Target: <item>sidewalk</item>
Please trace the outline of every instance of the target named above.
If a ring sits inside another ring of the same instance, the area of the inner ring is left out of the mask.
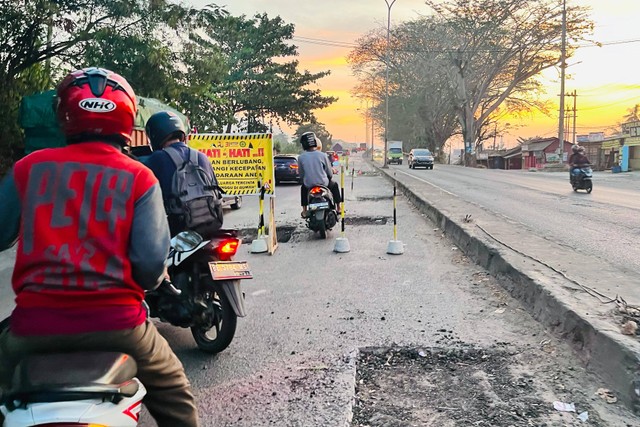
[[[640,289],[638,278],[616,270],[596,259],[576,253],[569,248],[549,241],[530,232],[523,232],[523,225],[507,221],[457,197],[434,188],[403,174],[393,177],[393,170],[385,170],[373,165],[389,180],[396,180],[399,188],[414,205],[437,224],[459,248],[477,263],[499,278],[502,285],[515,297],[521,300],[535,318],[555,333],[568,341],[588,368],[596,373],[614,387],[625,405],[636,412],[640,411],[640,344],[637,338],[622,334],[621,325],[626,319],[619,309],[624,301],[610,301],[620,295],[629,305],[640,304]],[[622,179],[640,179],[640,172],[635,172]],[[599,285],[592,283],[597,276]]]

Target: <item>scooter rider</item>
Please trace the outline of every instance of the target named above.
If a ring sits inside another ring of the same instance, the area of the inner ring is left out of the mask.
[[[581,172],[581,169],[585,166],[590,164],[589,160],[585,154],[585,150],[584,147],[574,144],[572,147],[573,154],[569,157],[569,162],[571,170],[570,175],[571,182],[575,181]]]
[[[154,114],[148,119],[145,128],[153,153],[144,162],[152,171],[157,178],[161,187],[165,208],[169,205],[172,197],[176,197],[172,193],[172,180],[177,168],[169,153],[177,153],[183,161],[190,159],[190,155],[195,153],[198,165],[211,182],[217,186],[218,182],[211,163],[204,154],[187,146],[186,142],[187,132],[182,120],[174,112],[162,111]],[[171,237],[186,229],[181,218],[173,215],[168,215]],[[217,219],[222,223],[223,219],[221,209]]]
[[[340,210],[341,197],[339,185],[336,182],[332,181],[333,173],[332,167],[326,154],[317,149],[321,143],[317,137],[313,132],[304,132],[300,138],[300,142],[305,152],[298,157],[299,173],[302,181],[301,190],[301,194],[302,218],[306,217],[307,213],[308,197],[308,191],[314,186],[320,185],[328,187],[331,192],[338,211]]]
[[[79,351],[111,351],[127,353],[137,361],[137,377],[148,390],[143,402],[160,427],[194,427],[199,424],[193,395],[182,365],[165,340],[147,318],[143,307],[144,291],[155,288],[163,278],[169,247],[169,232],[158,182],[149,168],[121,153],[122,146],[130,141],[136,113],[136,95],[126,80],[113,72],[95,67],[73,71],[57,87],[57,115],[68,146],[36,151],[17,162],[10,173],[0,184],[0,251],[7,249],[17,238],[18,244],[12,282],[16,297],[9,328],[0,333],[0,389],[9,388],[16,364],[28,354]]]

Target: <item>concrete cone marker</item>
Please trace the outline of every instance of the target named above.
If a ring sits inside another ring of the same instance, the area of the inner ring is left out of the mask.
[[[264,220],[264,196],[266,191],[266,187],[259,182],[259,185],[261,188],[259,200],[259,216],[258,233],[257,238],[252,241],[251,248],[251,253],[264,253],[268,251],[267,238],[264,232],[265,225]]]
[[[395,177],[397,173],[394,173],[393,201],[393,221],[394,219],[393,231],[394,235],[392,240],[388,242],[387,252],[388,254],[399,255],[404,253],[404,247],[401,241],[397,240],[397,217],[396,200],[397,190]]]
[[[344,165],[341,168],[341,200],[342,198],[341,207],[341,237],[336,238],[334,249],[334,252],[339,253],[346,253],[350,251],[350,247],[349,242],[345,235],[345,223],[344,219],[345,209],[344,184]]]

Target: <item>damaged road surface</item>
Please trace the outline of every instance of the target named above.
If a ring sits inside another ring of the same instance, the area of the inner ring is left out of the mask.
[[[479,426],[496,427],[535,426],[579,426],[588,420],[588,425],[605,427],[613,424],[602,420],[592,405],[593,397],[574,392],[570,406],[571,411],[559,411],[550,404],[549,396],[553,394],[553,384],[546,383],[547,378],[536,375],[536,366],[531,364],[525,350],[505,345],[497,345],[487,350],[472,347],[442,348],[367,348],[361,350],[357,363],[356,388],[356,399],[352,427],[399,426]],[[619,418],[618,425],[636,425]]]

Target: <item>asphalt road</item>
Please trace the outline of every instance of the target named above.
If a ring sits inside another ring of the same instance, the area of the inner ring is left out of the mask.
[[[345,186],[347,216],[354,225],[345,230],[352,250],[346,254],[333,253],[334,239],[341,234],[334,229],[327,240],[320,240],[305,228],[299,216],[299,185],[276,186],[275,215],[277,227],[293,231],[288,241],[280,243],[274,255],[249,253],[250,244],[243,245],[236,259],[247,259],[255,277],[245,282],[247,317],[239,320],[236,337],[228,349],[217,356],[206,355],[197,350],[189,332],[160,323],[159,328],[183,362],[197,398],[203,426],[345,426],[350,416],[356,384],[354,354],[360,347],[383,346],[449,347],[462,344],[490,348],[503,345],[513,357],[526,356],[526,364],[519,368],[531,374],[540,385],[544,411],[560,425],[572,425],[577,414],[562,414],[552,409],[554,400],[583,402],[591,417],[611,426],[626,425],[621,421],[635,419],[617,405],[607,405],[593,397],[596,390],[606,386],[582,367],[566,345],[547,332],[527,314],[521,305],[506,294],[494,279],[460,253],[432,222],[426,219],[401,196],[397,199],[398,237],[405,245],[404,255],[386,254],[387,243],[393,238],[393,189],[384,178],[370,174],[370,166],[354,158],[350,165],[356,172],[353,192],[348,177]],[[256,227],[258,222],[258,204],[255,197],[247,197],[239,211],[226,211],[225,225],[244,229]],[[13,308],[9,284],[13,252],[0,253],[0,282],[8,284],[0,289],[0,313],[6,314]],[[455,175],[454,170],[436,167],[433,171],[415,171],[422,176],[442,176],[442,185],[446,184],[446,174]],[[155,425],[145,415],[141,426]]]
[[[593,256],[629,274],[637,275],[640,271],[640,247],[637,243],[640,232],[640,224],[637,219],[640,213],[640,174],[612,174],[608,172],[594,172],[594,191],[589,195],[583,191],[573,192],[566,173],[515,171],[477,169],[437,164],[434,170],[410,169],[404,166],[390,166],[399,174],[408,174],[433,187],[434,191],[445,191],[453,194],[484,209],[522,224],[533,233],[566,246],[572,250]]]

